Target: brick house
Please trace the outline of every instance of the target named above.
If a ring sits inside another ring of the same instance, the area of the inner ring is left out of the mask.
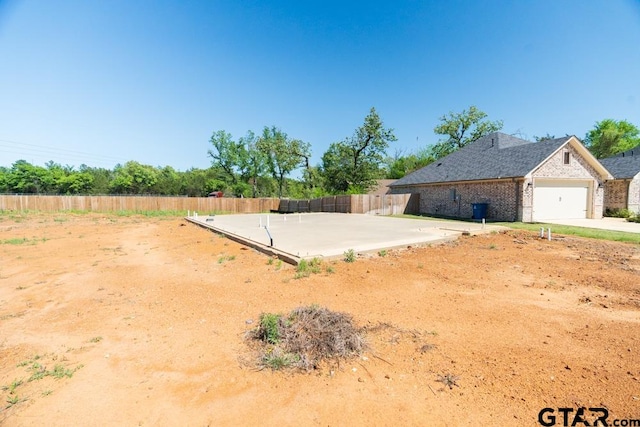
[[[640,214],[640,145],[635,148],[608,158],[600,159],[601,164],[613,175],[614,179],[606,182],[605,186],[604,209],[626,209]]]
[[[604,181],[612,177],[609,173],[575,136],[564,137],[535,143],[498,132],[484,136],[451,154],[390,184],[391,193],[419,193],[420,213],[438,216],[464,218],[472,218],[474,204],[486,203],[487,212],[482,215],[489,220],[531,222],[564,218],[601,218],[603,214]]]

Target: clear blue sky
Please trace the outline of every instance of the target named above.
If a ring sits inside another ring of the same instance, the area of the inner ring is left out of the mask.
[[[0,166],[9,166],[20,158],[41,166],[50,159],[63,164],[109,167],[132,160],[155,166],[169,165],[179,170],[208,167],[211,132],[224,129],[238,139],[251,129],[258,134],[265,125],[276,125],[292,137],[311,143],[314,163],[318,163],[329,144],[351,135],[374,105],[387,127],[394,128],[398,140],[388,151],[415,151],[439,140],[433,132],[440,116],[476,105],[494,120],[504,120],[504,131],[531,139],[536,135],[584,135],[599,119],[626,119],[640,127],[640,2],[636,0],[402,1],[299,1],[29,0],[0,0]]]

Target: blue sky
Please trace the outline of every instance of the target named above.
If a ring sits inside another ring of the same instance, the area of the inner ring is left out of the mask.
[[[330,144],[351,135],[373,106],[399,139],[388,152],[414,151],[439,141],[433,130],[440,116],[476,105],[494,120],[504,120],[503,131],[531,139],[536,135],[583,135],[603,118],[626,119],[640,127],[640,0],[402,1],[292,1],[0,0],[0,166],[9,166],[19,158],[42,166],[48,159],[63,164],[108,167],[131,160],[156,166],[170,165],[179,170],[209,167],[209,137],[222,128],[238,139],[249,130],[259,133],[264,126],[276,125],[292,137],[311,143],[315,164]]]

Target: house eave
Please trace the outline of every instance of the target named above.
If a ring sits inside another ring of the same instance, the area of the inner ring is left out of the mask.
[[[516,176],[514,177],[504,177],[484,179],[472,180],[443,181],[431,182],[425,183],[405,184],[401,184],[397,185],[391,184],[389,188],[410,188],[427,186],[444,185],[472,184],[477,183],[497,182],[506,181],[512,181],[523,180],[526,178],[523,176]]]

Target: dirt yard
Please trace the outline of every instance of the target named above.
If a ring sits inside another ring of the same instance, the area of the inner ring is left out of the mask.
[[[340,261],[323,264],[321,273],[297,279],[295,269],[178,218],[123,217],[103,215],[31,214],[22,217],[3,214],[0,223],[0,424],[11,426],[105,425],[109,426],[340,425],[538,425],[539,410],[553,407],[562,426],[558,407],[607,407],[610,419],[640,419],[640,246],[558,236],[550,243],[528,232],[514,231],[462,238],[455,243],[358,258],[353,264]],[[294,374],[257,369],[245,337],[262,312],[285,312],[312,303],[352,314],[358,326],[367,326],[370,350],[357,359],[329,364],[311,372]]]

